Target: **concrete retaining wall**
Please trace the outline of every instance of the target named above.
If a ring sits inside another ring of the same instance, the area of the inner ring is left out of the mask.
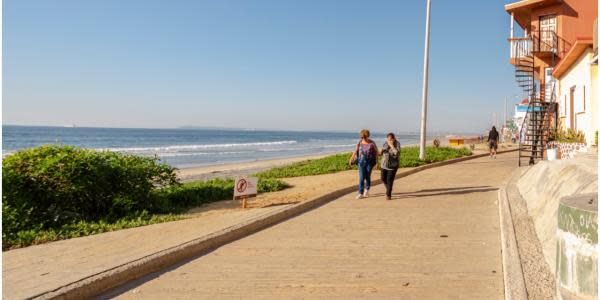
[[[565,197],[560,200],[558,211],[557,250],[556,278],[558,299],[597,299],[598,289],[597,246],[598,242],[597,203],[598,198],[597,193]]]
[[[572,159],[567,160],[543,161],[530,168],[519,180],[517,186],[521,195],[526,202],[528,211],[534,222],[536,232],[542,246],[545,260],[553,271],[556,265],[557,225],[559,202],[561,198],[578,194],[597,193],[598,165],[597,154],[589,152],[579,154]]]

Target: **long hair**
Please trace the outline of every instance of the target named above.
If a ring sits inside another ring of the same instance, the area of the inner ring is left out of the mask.
[[[496,127],[494,126],[492,126],[492,130],[493,132],[497,132]]]
[[[396,138],[394,133],[388,133],[387,135],[388,139],[390,136],[395,143],[396,139]]]

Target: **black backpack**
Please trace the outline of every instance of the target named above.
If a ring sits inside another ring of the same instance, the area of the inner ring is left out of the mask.
[[[396,141],[396,145],[399,151],[395,154],[390,153],[389,150],[390,148],[388,144],[384,144],[384,151],[385,151],[384,155],[387,155],[386,165],[384,167],[391,169],[394,169],[399,168],[400,162],[400,143]]]

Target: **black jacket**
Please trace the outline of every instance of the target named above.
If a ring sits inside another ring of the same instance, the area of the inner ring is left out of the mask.
[[[499,136],[499,133],[497,131],[491,130],[490,131],[488,137],[488,143],[491,140],[497,141]]]

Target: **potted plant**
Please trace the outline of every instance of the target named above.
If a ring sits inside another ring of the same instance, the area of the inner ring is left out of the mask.
[[[551,161],[559,159],[559,156],[556,142],[558,135],[559,134],[557,129],[552,129],[549,134],[548,138],[548,142],[547,146],[546,155],[548,161]]]

